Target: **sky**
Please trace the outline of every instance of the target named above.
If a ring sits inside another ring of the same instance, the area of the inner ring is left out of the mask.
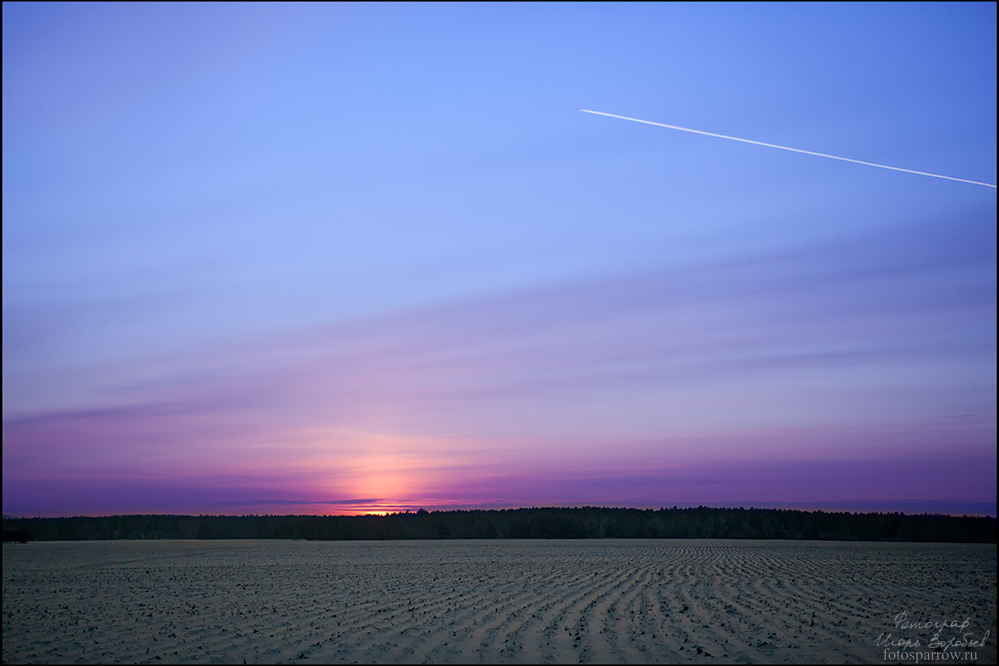
[[[351,514],[405,510],[542,506],[731,506],[996,515],[996,189],[782,151],[579,112],[582,108],[969,180],[996,184],[996,4],[692,4],[187,4],[3,3],[3,513],[17,517],[122,514]]]

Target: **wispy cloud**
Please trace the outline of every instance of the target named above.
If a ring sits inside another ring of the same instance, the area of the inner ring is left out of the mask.
[[[956,237],[916,236],[918,242],[868,237],[862,249],[834,245],[734,261],[535,289],[296,331],[205,353],[90,368],[95,390],[69,399],[80,407],[33,408],[4,420],[4,503],[34,484],[45,487],[77,477],[161,485],[169,478],[189,480],[200,501],[216,507],[404,507],[452,505],[450,498],[508,506],[535,502],[707,502],[712,498],[829,500],[894,498],[949,464],[941,451],[961,451],[966,460],[985,460],[995,439],[994,278],[983,278],[995,256]],[[966,475],[959,492],[926,486],[919,496],[975,502],[990,492],[988,475]],[[228,484],[225,497],[213,497],[202,479],[241,477],[254,481]],[[876,470],[879,464],[895,469],[890,476]]]

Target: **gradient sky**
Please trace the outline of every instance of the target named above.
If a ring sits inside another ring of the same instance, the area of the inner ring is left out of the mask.
[[[996,4],[565,4],[433,5],[3,4],[3,512],[23,516],[128,513],[327,513],[546,505],[666,506],[705,505],[992,513],[996,512],[996,190],[801,155],[580,113],[585,108],[988,183],[996,183]]]

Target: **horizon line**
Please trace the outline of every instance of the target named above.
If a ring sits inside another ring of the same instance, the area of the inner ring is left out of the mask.
[[[285,514],[255,513],[251,514],[207,513],[198,514],[178,513],[123,513],[111,514],[44,516],[15,516],[6,513],[2,515],[3,520],[53,520],[83,518],[93,519],[144,516],[163,516],[201,518],[208,517],[231,518],[254,517],[283,517],[346,518],[371,517],[383,518],[398,515],[414,515],[418,513],[495,512],[533,510],[574,510],[591,509],[629,511],[685,511],[701,509],[724,511],[796,511],[804,513],[846,514],[855,515],[888,515],[964,517],[997,518],[996,513],[984,513],[970,512],[957,513],[923,512],[913,513],[897,510],[873,510],[825,509],[819,508],[807,509],[773,506],[735,506],[685,505],[661,506],[657,508],[645,508],[629,506],[584,505],[570,506],[546,505],[523,506],[512,508],[440,508],[426,509],[422,508],[357,514]]]

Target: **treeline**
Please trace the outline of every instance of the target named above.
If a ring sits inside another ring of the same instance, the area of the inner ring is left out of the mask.
[[[233,516],[126,515],[105,517],[32,518],[3,518],[4,540],[210,539],[404,540],[409,539],[498,539],[691,538],[895,541],[995,543],[997,538],[997,518],[893,513],[859,513],[761,509],[677,508],[654,510],[586,507],[578,508],[530,508],[503,510],[416,511],[377,516],[296,516],[255,515]]]
[[[3,542],[16,542],[25,543],[28,541],[32,540],[32,535],[25,531],[14,529],[5,529],[3,531]]]

